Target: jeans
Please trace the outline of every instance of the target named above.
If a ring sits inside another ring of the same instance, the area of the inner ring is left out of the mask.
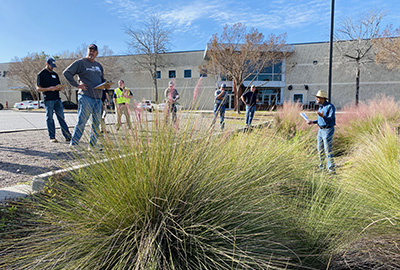
[[[168,106],[167,111],[166,118],[166,122],[168,122],[170,112],[171,114],[172,112],[172,121],[175,123],[177,119],[177,109],[175,103],[170,104],[169,102],[167,105]]]
[[[333,157],[332,148],[332,140],[334,133],[334,127],[331,128],[319,129],[317,137],[317,148],[319,155],[320,166],[319,164],[320,170],[325,168],[324,162],[326,156],[327,165],[327,169],[331,172],[335,171],[335,165]]]
[[[213,115],[215,120],[218,114],[219,111],[220,116],[220,120],[221,128],[223,128],[224,122],[225,108],[225,104],[215,104],[214,107],[214,111]]]
[[[101,99],[96,99],[83,95],[78,95],[78,121],[74,129],[72,136],[71,145],[78,145],[84,131],[85,126],[91,114],[92,117],[91,120],[92,121],[90,138],[89,141],[90,145],[93,146],[97,144],[97,140],[99,133],[99,128],[101,119],[102,105]]]
[[[250,106],[246,105],[246,116],[245,114],[246,121],[246,125],[250,126],[253,119],[256,107],[254,104],[254,106]]]
[[[55,113],[61,128],[62,133],[66,140],[67,139],[71,139],[71,135],[68,129],[68,127],[65,121],[64,117],[63,106],[60,98],[56,100],[52,100],[44,101],[45,108],[46,112],[46,122],[49,136],[50,140],[55,138],[55,123],[53,117],[53,113]]]

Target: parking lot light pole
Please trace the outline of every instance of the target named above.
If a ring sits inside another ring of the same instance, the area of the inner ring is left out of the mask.
[[[332,0],[331,11],[331,20],[330,39],[330,49],[329,64],[329,68],[328,87],[328,98],[331,103],[332,84],[332,67],[333,49],[333,41],[334,23],[334,8],[335,0]]]

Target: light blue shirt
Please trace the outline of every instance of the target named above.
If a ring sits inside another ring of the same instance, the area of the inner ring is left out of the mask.
[[[332,127],[336,125],[335,114],[335,106],[327,101],[326,101],[319,107],[318,112],[323,112],[324,117],[322,117],[318,115],[318,119],[314,121],[313,122],[313,123],[318,124],[319,127],[323,128]]]

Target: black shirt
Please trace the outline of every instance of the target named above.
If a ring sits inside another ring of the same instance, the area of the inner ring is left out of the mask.
[[[255,92],[249,91],[245,93],[244,92],[243,97],[244,99],[249,106],[253,106],[256,105],[257,98],[257,94],[255,90]]]
[[[45,88],[53,86],[60,84],[60,80],[58,74],[53,71],[51,72],[45,68],[37,74],[37,85],[43,88]],[[43,91],[44,101],[54,100],[56,100],[60,99],[59,92],[60,91],[45,91],[44,93]]]

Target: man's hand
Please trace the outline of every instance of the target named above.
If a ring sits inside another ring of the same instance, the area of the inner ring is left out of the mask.
[[[80,89],[84,91],[88,89],[88,86],[85,84],[80,84],[79,86],[78,84],[78,89]]]
[[[319,117],[324,117],[324,116],[323,112],[317,112],[317,115],[321,116]]]
[[[57,84],[59,85],[55,86],[57,88],[53,91],[62,91],[65,87],[66,86],[62,84]]]
[[[309,124],[307,125],[312,125],[313,123],[314,122],[310,120],[306,122]]]

